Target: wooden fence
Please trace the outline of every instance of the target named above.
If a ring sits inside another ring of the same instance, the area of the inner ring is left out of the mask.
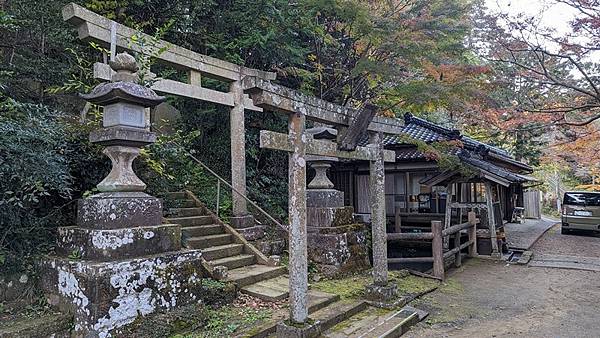
[[[473,257],[477,256],[476,230],[476,225],[478,221],[474,212],[468,212],[468,221],[464,223],[451,226],[443,230],[442,221],[431,221],[431,232],[413,233],[388,233],[387,236],[388,241],[412,240],[432,240],[432,257],[414,257],[388,258],[388,263],[416,263],[433,262],[433,274],[435,277],[443,280],[445,277],[445,267],[444,262],[446,258],[454,256],[454,267],[460,267],[462,263],[461,251],[468,247],[468,256]],[[445,237],[452,238],[454,244],[453,248],[444,252],[444,247],[443,243]],[[461,244],[461,230],[467,230],[468,238],[466,242]]]
[[[538,190],[532,189],[530,190],[526,190],[523,195],[524,217],[534,219],[541,219],[541,192]]]

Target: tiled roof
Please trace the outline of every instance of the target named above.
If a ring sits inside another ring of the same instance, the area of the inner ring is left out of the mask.
[[[507,151],[478,141],[469,137],[463,135],[457,130],[446,128],[413,115],[409,113],[404,115],[405,125],[402,129],[401,133],[411,138],[428,143],[455,140],[460,140],[464,145],[464,149],[484,155],[489,155],[498,159],[520,167],[527,170],[532,170],[529,166],[514,159]],[[410,151],[402,149],[397,149],[397,160],[405,160],[423,159],[424,155],[415,150]],[[405,143],[400,139],[400,134],[396,135],[388,134],[384,136],[383,143],[386,147],[404,145]],[[368,144],[368,136],[364,135],[358,144],[364,146]]]
[[[490,162],[484,160],[478,155],[472,155],[470,152],[464,151],[459,154],[459,156],[462,162],[468,164],[485,172],[490,173],[508,181],[512,183],[521,183],[529,181],[526,177],[510,171],[504,168],[495,165]]]

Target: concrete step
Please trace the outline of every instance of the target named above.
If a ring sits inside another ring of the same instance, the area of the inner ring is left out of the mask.
[[[204,236],[196,237],[192,237],[185,240],[186,247],[194,249],[202,249],[215,246],[220,246],[232,243],[232,236],[229,234],[217,234],[215,235]]]
[[[204,214],[204,209],[202,208],[196,207],[193,207],[189,208],[171,208],[168,210],[168,214],[172,217],[180,217],[199,216],[203,216]]]
[[[191,226],[206,225],[213,224],[213,220],[211,216],[191,216],[189,217],[180,217],[168,218],[166,219],[168,223],[173,224],[178,224],[182,226],[183,227],[187,226]]]
[[[399,337],[409,329],[413,325],[419,322],[419,316],[416,312],[403,309],[399,311],[395,310],[390,311],[372,307],[368,307],[367,309],[330,328],[323,333],[323,337],[334,338],[350,338],[369,337],[388,338]]]
[[[347,301],[343,302],[338,302],[330,306],[325,307],[322,309],[315,312],[311,315],[311,319],[317,320],[321,322],[321,330],[324,331],[354,316],[368,308],[368,304],[363,301]]]
[[[192,237],[206,236],[210,235],[221,234],[225,233],[223,226],[219,224],[209,224],[211,225],[192,226],[182,227],[182,232],[185,236]]]
[[[226,266],[230,270],[250,265],[256,263],[256,258],[254,255],[246,254],[240,254],[242,255],[231,256],[209,261],[209,264],[213,266]]]
[[[242,287],[282,275],[286,272],[286,268],[279,266],[271,267],[273,266],[261,265],[255,264],[231,270],[229,272],[227,280],[234,282],[239,286],[237,287]]]
[[[309,306],[308,311],[311,318],[312,318],[314,313],[331,305],[332,308],[336,307],[339,300],[339,296],[314,290],[309,290],[308,304]],[[279,312],[274,314],[271,320],[259,326],[252,329],[251,333],[246,333],[245,337],[257,338],[270,337],[275,337],[277,323],[282,320],[289,318],[289,309],[284,309]]]
[[[242,253],[245,245],[241,244],[234,243],[232,244],[227,244],[225,245],[208,247],[202,250],[202,255],[207,261],[214,260],[226,257],[238,255]]]
[[[282,300],[288,297],[289,293],[289,280],[287,276],[281,276],[266,280],[246,286],[241,288],[241,292],[267,301],[275,301]]]
[[[180,191],[178,192],[169,192],[165,193],[165,198],[174,199],[187,199],[187,196],[185,192]]]

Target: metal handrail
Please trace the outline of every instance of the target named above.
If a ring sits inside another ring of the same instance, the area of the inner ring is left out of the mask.
[[[209,167],[189,152],[182,147],[181,147],[186,154],[193,160],[199,164],[216,178],[218,179],[218,183],[221,182],[223,183],[233,191],[243,198],[260,212],[284,231],[288,233],[288,229],[279,222],[272,216],[251,200],[246,196],[233,187],[231,184],[221,177]],[[218,212],[219,195],[217,196],[217,214]],[[220,188],[220,184],[218,184],[217,189],[219,192]]]

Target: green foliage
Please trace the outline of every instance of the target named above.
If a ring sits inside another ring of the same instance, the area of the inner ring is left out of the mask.
[[[0,185],[2,189],[0,197],[0,251],[10,259],[9,253],[16,252],[27,254],[39,245],[47,245],[48,232],[45,209],[45,205],[54,199],[68,200],[72,192],[73,179],[70,172],[68,156],[69,149],[65,139],[66,130],[60,123],[61,113],[49,109],[41,105],[24,104],[8,99],[0,104]]]

